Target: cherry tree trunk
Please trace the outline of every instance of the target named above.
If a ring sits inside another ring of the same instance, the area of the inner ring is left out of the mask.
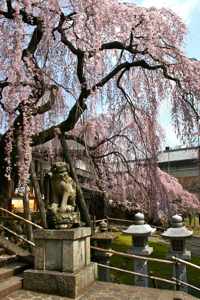
[[[63,134],[61,134],[60,137],[61,144],[63,149],[64,158],[67,163],[69,164],[70,170],[71,175],[75,182],[77,187],[77,204],[80,211],[81,217],[84,223],[85,221],[86,225],[87,226],[91,226],[91,222],[90,217],[87,206],[85,202],[84,196],[81,188],[79,182],[76,172],[71,159],[67,143],[65,138]]]
[[[46,215],[45,205],[41,195],[40,188],[37,178],[35,170],[35,167],[33,161],[30,166],[30,170],[31,176],[32,181],[35,193],[35,196],[38,203],[39,210],[40,210],[42,225],[45,228],[47,228]]]

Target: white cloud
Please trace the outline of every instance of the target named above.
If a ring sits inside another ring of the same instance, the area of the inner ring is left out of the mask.
[[[190,22],[191,15],[193,14],[194,10],[198,9],[199,11],[200,7],[200,1],[198,0],[143,0],[142,5],[143,6],[147,7],[151,7],[153,6],[159,8],[164,7],[168,8],[172,10],[181,17],[188,23]]]

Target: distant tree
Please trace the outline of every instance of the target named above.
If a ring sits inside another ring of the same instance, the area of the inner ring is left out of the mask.
[[[64,1],[50,0],[5,0],[1,0],[0,6],[0,118],[2,133],[0,144],[0,196],[6,200],[9,196],[11,177],[15,186],[19,180],[23,183],[27,180],[31,158],[31,148],[54,139],[58,128],[67,139],[81,139],[92,161],[100,182],[115,173],[110,168],[124,167],[136,182],[141,161],[146,159],[146,167],[142,170],[155,182],[159,175],[156,168],[156,156],[159,146],[159,129],[157,123],[158,106],[164,101],[170,99],[172,107],[172,119],[178,133],[184,138],[189,135],[198,117],[193,102],[198,101],[200,89],[199,78],[200,62],[185,57],[183,50],[186,28],[181,19],[167,9],[145,8],[115,0],[68,0]],[[73,133],[76,127],[86,126],[86,121],[95,118],[101,113],[106,118],[98,123],[96,129],[80,137]],[[158,211],[158,201],[151,200],[151,211]],[[145,187],[145,182],[137,184]],[[103,164],[108,166],[102,170]],[[138,164],[132,164],[133,159]]]
[[[200,202],[196,195],[189,192],[183,188],[176,178],[162,171],[158,168],[156,160],[153,159],[153,153],[151,139],[151,134],[152,124],[148,122],[147,118],[143,117],[143,130],[145,130],[145,136],[147,143],[145,144],[133,123],[127,123],[125,127],[117,126],[113,115],[108,117],[102,115],[95,119],[85,122],[84,125],[78,126],[71,132],[77,137],[77,141],[82,142],[84,138],[87,142],[87,152],[90,160],[90,164],[93,168],[92,172],[97,174],[90,183],[91,186],[97,185],[106,192],[108,203],[111,207],[117,208],[129,214],[132,214],[137,211],[143,211],[151,220],[156,221],[161,219],[166,220],[170,216],[177,213],[186,215],[189,212],[200,212]],[[74,158],[84,159],[86,153],[82,151],[82,155],[75,156]]]
[[[199,213],[200,209],[200,205],[199,200],[195,194],[189,193],[186,189],[185,191],[177,179],[157,168],[157,177],[152,180],[147,175],[146,170],[140,167],[140,172],[138,172],[137,180],[140,185],[136,184],[129,174],[118,174],[113,182],[113,186],[109,191],[109,204],[111,207],[118,208],[122,211],[131,214],[137,211],[143,211],[150,220],[155,221],[167,221],[171,215],[178,214],[187,215],[191,213]],[[152,212],[152,202],[156,202],[156,212]],[[145,179],[145,186],[143,189],[144,177]],[[123,187],[119,190],[119,186]],[[120,185],[123,182],[123,186]]]

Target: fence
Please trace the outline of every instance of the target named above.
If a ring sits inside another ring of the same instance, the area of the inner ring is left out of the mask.
[[[111,225],[114,224],[123,226],[127,226],[133,224],[133,220],[123,219],[116,218],[112,218],[107,216],[106,218],[101,219],[97,219],[97,221],[94,217],[93,219],[92,226],[94,230],[96,226],[103,221],[106,221],[108,223],[108,227],[112,228],[111,227]],[[162,231],[166,230],[167,227],[165,226],[152,226],[154,227],[158,230],[162,232]]]
[[[91,246],[91,249],[100,252],[113,254],[119,256],[128,258],[133,260],[135,259],[140,260],[151,261],[175,266],[176,269],[178,263],[184,264],[194,268],[200,270],[200,266],[196,265],[192,263],[178,258],[174,256],[172,256],[171,260],[160,259],[151,257],[145,257],[137,255],[120,252],[114,250],[104,249],[99,247]],[[157,276],[150,275],[136,272],[107,265],[99,263],[98,262],[98,266],[105,268],[109,270],[114,270],[137,276],[144,277],[151,279],[153,282],[153,286],[157,288],[157,286],[156,282],[159,281],[171,284],[178,290],[179,290],[181,285],[184,286],[189,287],[199,292],[200,292],[200,288],[197,287],[181,280],[173,276],[169,279],[164,278]]]
[[[146,278],[152,281],[153,287],[157,287],[159,282],[163,282],[172,285],[174,289],[182,289],[186,291],[189,288],[198,292],[198,297],[199,295],[200,289],[199,285],[195,284],[188,283],[186,278],[180,276],[180,268],[185,268],[184,271],[186,274],[186,267],[194,268],[199,271],[199,279],[200,277],[200,266],[192,263],[179,257],[173,256],[169,259],[163,259],[145,256],[126,253],[113,250],[111,245],[108,247],[103,245],[103,247],[99,246],[97,242],[96,245],[91,247],[93,253],[102,253],[99,256],[100,259],[97,261],[99,268],[99,270],[104,269],[109,273],[113,270],[116,271],[121,272],[135,276],[135,278],[138,277]],[[164,278],[160,276],[155,276],[149,267],[149,272],[145,273],[141,272],[136,272],[136,270],[128,270],[124,268],[119,267],[114,264],[111,267],[109,258],[112,254],[116,256],[130,259],[133,261],[142,261],[147,263],[148,266],[150,262],[155,262],[159,263],[160,269],[164,268],[160,265],[170,265],[173,270],[173,275],[169,275]],[[100,220],[95,220],[95,225],[97,225],[102,221],[106,221],[110,224],[108,226],[109,228],[111,223],[123,225],[132,225],[133,221],[124,219],[108,218]],[[163,231],[167,228],[158,227],[159,231]],[[107,263],[101,263],[106,261],[103,257],[104,253],[106,259],[107,257]],[[107,276],[108,279],[111,276]],[[96,258],[98,255],[96,254]]]
[[[179,272],[177,271],[180,265],[180,264],[186,266],[193,268],[200,271],[200,266],[192,263],[183,259],[173,256],[169,259],[162,259],[132,254],[116,251],[112,249],[108,249],[100,247],[95,246],[91,246],[91,250],[95,251],[99,253],[104,253],[107,258],[111,257],[108,255],[114,255],[130,259],[134,261],[135,260],[144,261],[148,263],[151,262],[156,262],[160,264],[171,265],[175,270],[174,274],[176,275]],[[135,276],[150,279],[152,282],[154,287],[157,287],[157,282],[163,282],[172,285],[175,289],[179,290],[182,286],[185,287],[190,288],[200,293],[200,288],[196,286],[186,282],[182,280],[177,276],[172,276],[169,278],[165,278],[158,276],[154,276],[150,269],[148,274],[137,272],[116,267],[117,266],[111,266],[108,264],[104,264],[98,261],[98,266],[102,268],[106,269],[110,272],[112,270],[129,274]],[[0,208],[0,211],[10,215],[15,218],[36,228],[43,230],[44,228],[37,224],[33,223],[33,222],[11,212],[3,208]],[[27,239],[23,236],[18,234],[0,223],[0,227],[20,239],[21,239],[30,245],[35,246],[34,242]],[[128,224],[132,224],[132,221],[128,220],[109,218],[105,218],[107,219],[94,220],[94,227],[103,221],[114,222],[120,222]],[[159,227],[160,230],[164,228]]]
[[[15,218],[31,226],[35,227],[39,229],[43,229],[44,228],[39,225],[18,215],[6,209],[0,207],[0,211],[4,212],[6,214],[10,215]],[[14,231],[7,227],[1,224],[0,223],[0,228],[1,228],[6,231],[13,235],[18,239],[22,240],[27,243],[31,246],[35,247],[35,243],[34,242],[29,240],[22,235],[18,234]]]

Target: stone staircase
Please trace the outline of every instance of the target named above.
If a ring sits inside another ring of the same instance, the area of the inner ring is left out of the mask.
[[[0,245],[0,299],[4,299],[5,296],[18,289],[22,288],[23,280],[23,271],[28,268],[29,268],[29,264],[25,263],[20,260],[19,256],[15,254],[7,249],[6,249]]]

